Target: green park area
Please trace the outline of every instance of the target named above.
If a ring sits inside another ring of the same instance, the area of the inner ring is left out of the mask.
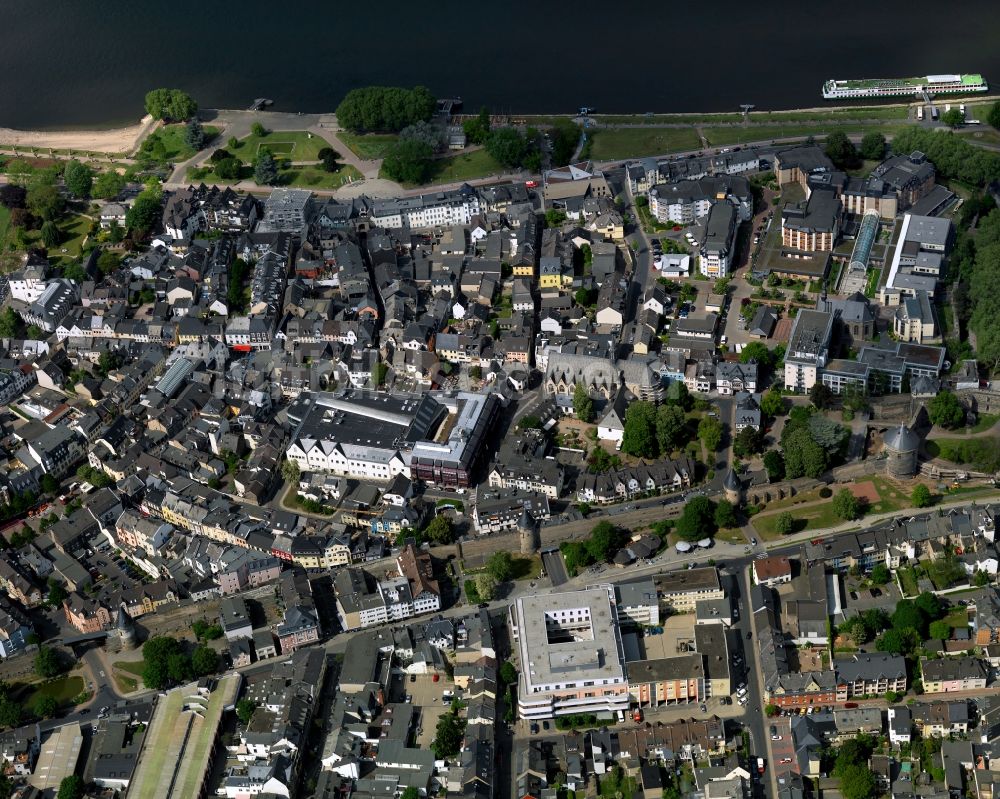
[[[783,139],[814,137],[821,139],[834,130],[850,135],[860,135],[872,131],[879,131],[888,137],[894,135],[907,126],[903,124],[875,124],[843,119],[836,120],[834,124],[812,124],[793,122],[777,125],[760,125],[716,127],[706,127],[701,129],[711,147],[735,145]]]
[[[504,167],[500,164],[484,149],[478,149],[467,152],[434,160],[433,165],[433,174],[427,185],[432,184],[450,183],[476,179],[504,173]]]
[[[338,139],[344,143],[356,156],[364,160],[377,160],[385,157],[389,151],[398,141],[398,136],[394,134],[359,134],[344,130],[337,132]]]
[[[817,109],[793,111],[770,111],[752,110],[748,121],[753,124],[786,124],[792,122],[838,122],[846,120],[877,120],[881,121],[904,120],[908,118],[909,108],[905,105],[888,106],[851,106],[827,109]],[[597,114],[592,117],[600,125],[719,125],[743,123],[743,114],[737,110],[729,113],[650,114],[612,115]],[[530,117],[529,124],[548,124],[543,117]]]
[[[695,128],[621,127],[623,128],[603,128],[588,131],[587,135],[591,138],[589,151],[592,158],[599,161],[648,156],[666,153],[696,150],[702,146]]]
[[[319,150],[331,146],[321,137],[306,131],[264,131],[263,135],[251,134],[245,138],[239,139],[236,146],[232,147],[224,143],[218,143],[237,158],[251,165],[256,159],[262,146],[266,148],[276,157],[286,159],[293,162],[310,162],[319,160]]]
[[[281,155],[277,157],[279,179],[276,185],[312,189],[336,189],[349,182],[359,180],[363,177],[356,168],[348,164],[342,164],[335,172],[327,172],[320,166],[288,166]],[[253,180],[255,172],[251,166],[243,165],[237,178],[222,178],[207,165],[200,167],[193,167],[188,170],[186,178],[190,181],[224,185]]]
[[[158,137],[163,144],[166,158],[170,162],[182,162],[192,157],[198,152],[188,145],[185,140],[185,135],[187,128],[187,124],[174,124],[163,127],[149,135]],[[215,140],[219,133],[219,128],[212,126],[203,126],[204,136],[206,146],[219,145]]]
[[[792,534],[807,531],[818,531],[844,524],[845,520],[838,514],[831,498],[822,496],[823,488],[817,488],[788,498],[767,503],[762,512],[753,517],[752,526],[764,540],[779,540],[783,534],[779,530],[781,524],[778,520],[786,512],[792,516]],[[910,506],[910,498],[908,493],[876,474],[869,481],[873,486],[878,499],[865,508],[865,514],[870,515],[893,512]]]
[[[43,697],[50,697],[61,705],[68,705],[84,691],[85,685],[84,679],[80,676],[74,675],[67,675],[41,683],[25,686],[22,701],[23,706],[29,708],[34,707],[37,701]]]

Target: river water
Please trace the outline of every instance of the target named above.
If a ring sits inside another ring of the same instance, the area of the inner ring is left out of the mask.
[[[569,112],[585,104],[606,112],[734,111],[740,103],[755,103],[759,109],[821,105],[820,85],[826,78],[899,77],[936,73],[979,72],[1000,84],[1000,14],[994,1],[966,0],[955,3],[920,0],[884,0],[857,5],[809,0],[757,4],[727,0],[686,3],[580,0],[511,0],[481,4],[449,0],[367,3],[254,0],[226,3],[187,0],[0,0],[0,126],[31,128],[110,126],[139,119],[144,92],[156,86],[183,87],[205,108],[246,108],[256,97],[274,98],[276,110],[332,111],[348,89],[365,84],[426,85],[439,96],[462,96],[467,107],[524,113]]]

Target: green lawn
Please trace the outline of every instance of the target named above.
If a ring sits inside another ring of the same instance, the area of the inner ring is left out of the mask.
[[[979,438],[939,438],[927,440],[925,444],[928,455],[932,457],[939,457],[947,461],[962,465],[971,465],[974,471],[992,472],[1000,468],[1000,443],[989,437]]]
[[[119,673],[114,673],[113,676],[118,691],[122,694],[127,694],[137,690],[139,686],[139,680]]]
[[[73,675],[59,678],[29,687],[32,691],[22,703],[31,708],[37,700],[43,696],[48,696],[53,698],[62,705],[68,704],[84,690],[85,685],[83,677]]]
[[[118,661],[112,664],[114,668],[141,677],[145,665],[143,660],[137,661]]]
[[[798,509],[793,508],[789,510],[794,520],[792,532],[796,533],[806,530],[818,530],[833,527],[843,523],[842,519],[834,512],[832,502],[824,503]],[[759,514],[752,518],[751,523],[761,537],[765,540],[777,540],[782,537],[775,528],[777,519],[780,513],[769,513],[765,515]]]
[[[634,157],[639,157],[699,149],[701,145],[700,139],[693,128],[610,128],[587,131],[592,140],[590,154],[596,160],[613,160]]]
[[[1000,146],[1000,132],[993,128],[987,125],[980,125],[959,129],[957,132],[961,137],[967,139],[972,143],[979,144],[979,143]]]
[[[455,182],[480,178],[495,174],[501,174],[505,168],[498,162],[484,149],[480,149],[435,160],[435,172],[432,182],[437,183]]]
[[[859,134],[874,130],[884,133],[887,137],[896,134],[907,126],[903,124],[867,124],[862,121],[854,121],[844,120],[832,125],[813,124],[761,125],[704,128],[703,132],[711,146],[729,145],[789,138],[804,138],[810,136],[821,139],[834,129],[849,134]]]
[[[513,579],[518,580],[535,580],[540,576],[541,566],[541,560],[539,556],[526,557],[517,555],[513,555],[512,560],[512,567]]]
[[[909,109],[905,106],[858,106],[816,111],[752,111],[749,118],[752,123],[779,123],[812,121],[816,122],[854,120],[907,120]],[[730,113],[655,114],[609,115],[595,115],[594,119],[600,124],[610,125],[619,124],[669,124],[714,125],[738,122],[742,121],[742,114],[738,112]],[[544,119],[532,117],[528,120]]]
[[[50,259],[61,258],[68,260],[74,260],[80,257],[84,242],[90,231],[93,221],[88,216],[76,215],[61,219],[57,224],[62,234],[62,239],[58,247],[50,253]]]
[[[331,173],[326,171],[321,168],[309,166],[287,168],[279,172],[283,179],[282,185],[304,188],[319,189],[335,189],[352,180],[359,180],[364,176],[354,167],[345,163],[338,171]]]
[[[186,124],[176,124],[165,126],[152,134],[159,136],[164,145],[168,161],[175,162],[183,161],[194,156],[196,151],[185,143]],[[218,135],[219,128],[212,126],[204,126],[206,146],[213,142],[217,147],[219,143],[214,141]]]
[[[300,166],[288,167],[279,170],[280,181],[278,185],[314,189],[337,189],[350,180],[358,180],[363,177],[357,169],[345,163],[337,172],[330,173],[317,166]],[[243,180],[253,181],[253,169],[248,166],[244,166],[239,177],[233,180],[221,178],[209,167],[193,167],[187,171],[187,181],[224,185],[237,183]]]
[[[375,160],[384,158],[389,150],[398,140],[398,136],[394,134],[356,134],[345,130],[337,132],[337,137],[360,158],[366,160]]]
[[[984,432],[994,426],[1000,418],[1000,414],[983,413],[979,415],[977,424],[970,428],[969,432],[973,434]]]
[[[224,143],[220,144],[236,157],[247,163],[254,162],[261,146],[268,148],[274,155],[283,157],[295,162],[319,161],[318,153],[322,148],[331,146],[323,138],[305,131],[268,131],[261,137],[250,135],[238,141],[237,147],[231,148]]]

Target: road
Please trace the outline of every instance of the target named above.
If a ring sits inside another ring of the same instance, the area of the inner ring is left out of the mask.
[[[762,784],[757,783],[764,796],[777,796],[777,789],[770,749],[770,738],[766,730],[767,721],[764,711],[764,693],[763,677],[758,666],[757,632],[753,624],[753,609],[750,602],[750,560],[732,564],[739,597],[742,605],[738,627],[740,639],[744,642],[744,653],[746,669],[748,697],[747,714],[743,720],[750,737],[750,751],[752,757],[763,757],[767,763],[766,778]]]

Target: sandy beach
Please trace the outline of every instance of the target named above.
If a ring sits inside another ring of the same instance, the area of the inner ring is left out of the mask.
[[[120,153],[131,153],[145,134],[158,123],[148,114],[138,124],[123,128],[88,131],[26,131],[0,127],[0,145],[15,145],[27,147],[79,150],[93,152]]]

